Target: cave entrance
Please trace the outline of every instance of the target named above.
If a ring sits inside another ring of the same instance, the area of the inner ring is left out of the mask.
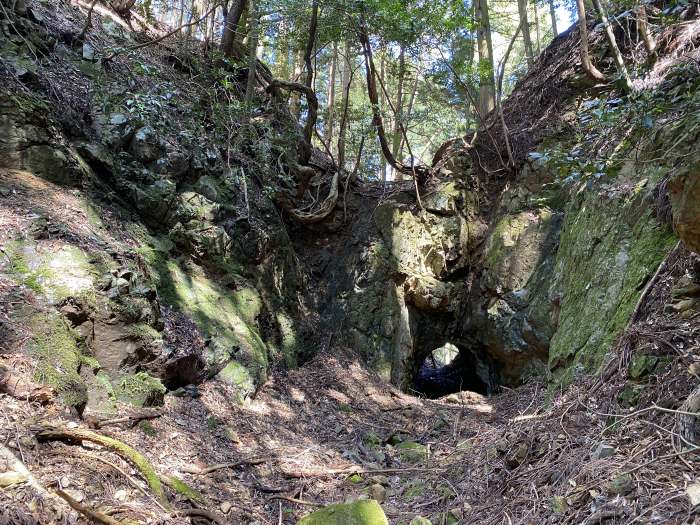
[[[430,352],[420,365],[415,375],[413,389],[418,393],[428,398],[436,398],[460,391],[472,391],[484,395],[492,393],[495,387],[493,378],[495,377],[493,364],[487,359],[480,358],[475,352],[467,348],[461,348],[454,344],[448,342]]]

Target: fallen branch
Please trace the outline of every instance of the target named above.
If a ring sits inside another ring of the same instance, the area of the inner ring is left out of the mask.
[[[79,444],[83,441],[93,442],[105,447],[122,456],[136,466],[160,502],[165,508],[169,508],[169,504],[160,480],[157,474],[148,460],[141,454],[131,447],[115,439],[90,431],[82,429],[73,429],[60,428],[56,429],[48,429],[41,431],[37,434],[38,441],[63,441],[71,443]]]
[[[445,470],[444,468],[430,467],[423,468],[419,467],[394,468],[380,469],[364,469],[356,467],[348,467],[340,469],[329,469],[317,471],[311,471],[307,472],[299,471],[283,471],[282,473],[285,477],[292,478],[323,477],[328,477],[338,475],[367,474],[382,474],[416,472],[431,472]]]
[[[295,498],[288,496],[278,495],[274,495],[267,499],[270,500],[281,500],[300,505],[322,507],[326,505],[323,503],[318,503],[300,499]]]
[[[132,426],[143,420],[155,419],[162,416],[162,412],[158,411],[154,411],[152,412],[147,412],[129,415],[124,417],[104,420],[92,419],[86,422],[92,427],[90,428],[99,429],[105,426],[114,425],[124,423],[132,423]]]
[[[173,515],[177,516],[181,516],[192,517],[192,516],[205,518],[214,523],[221,525],[229,525],[228,521],[222,516],[214,512],[202,509],[189,508],[191,509],[188,509],[179,510]]]
[[[121,522],[107,515],[91,509],[87,506],[83,505],[74,499],[62,490],[57,489],[55,493],[68,503],[69,506],[92,521],[106,525],[121,525]]]
[[[205,468],[201,468],[190,466],[186,466],[181,469],[182,472],[197,475],[206,475],[212,472],[224,469],[231,469],[243,466],[250,466],[262,464],[268,462],[270,458],[252,458],[254,459],[245,460],[237,462],[216,464]]]

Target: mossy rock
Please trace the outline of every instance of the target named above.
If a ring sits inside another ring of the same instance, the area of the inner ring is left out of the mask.
[[[655,356],[645,355],[636,355],[633,359],[628,368],[628,374],[631,379],[638,380],[651,373],[654,371],[659,362],[659,358]]]
[[[339,504],[330,505],[308,515],[297,522],[297,525],[388,525],[389,523],[381,507],[377,501],[373,500],[359,500],[351,503]]]
[[[413,518],[409,524],[410,525],[432,525],[432,522],[428,519],[424,517],[420,516]]]
[[[236,388],[237,392],[238,401],[241,401],[253,392],[255,388],[254,380],[249,370],[239,362],[232,360],[216,375],[216,379]]]
[[[37,380],[56,389],[65,405],[81,408],[88,402],[87,385],[79,373],[84,360],[75,335],[60,317],[52,314],[48,315],[36,314],[31,318],[30,324],[33,336],[29,344],[29,353],[38,362],[35,374]]]
[[[117,399],[135,406],[141,407],[156,406],[162,405],[166,389],[163,385],[160,380],[151,376],[145,372],[139,372],[133,375],[127,375],[120,378],[114,386],[114,394]]]
[[[395,445],[401,459],[410,462],[418,462],[426,460],[428,457],[428,449],[423,445],[413,441],[405,441]]]

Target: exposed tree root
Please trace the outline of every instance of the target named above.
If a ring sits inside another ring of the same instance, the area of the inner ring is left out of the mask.
[[[121,522],[102,513],[91,509],[77,501],[60,489],[55,492],[69,504],[71,508],[84,515],[92,521],[106,525],[120,525]]]
[[[293,208],[290,202],[285,199],[278,200],[282,206],[293,219],[303,224],[309,224],[321,222],[332,213],[337,203],[338,197],[339,174],[336,172],[333,177],[328,195],[321,205],[319,209],[313,212],[306,212]]]
[[[161,504],[168,509],[169,504],[158,475],[148,460],[136,450],[129,446],[113,438],[107,437],[94,432],[82,429],[63,429],[47,429],[42,431],[37,434],[38,441],[52,441],[57,440],[72,443],[79,443],[83,441],[89,441],[106,447],[117,453],[129,461],[136,466]]]

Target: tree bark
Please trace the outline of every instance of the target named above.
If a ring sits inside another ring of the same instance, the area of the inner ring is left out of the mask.
[[[534,57],[528,18],[528,0],[518,0],[518,7],[521,31],[522,30],[524,46],[528,64],[530,68],[534,61]]]
[[[314,74],[314,70],[312,62],[312,56],[314,55],[317,31],[318,11],[318,0],[313,0],[311,18],[309,26],[309,37],[305,49],[304,60],[306,68],[306,84],[308,87],[313,89]]]
[[[392,136],[392,154],[395,159],[398,159],[402,140],[401,128],[403,125],[403,114],[404,82],[406,71],[405,48],[401,45],[399,56],[399,68],[397,82],[397,89],[395,107],[395,118]],[[403,174],[399,171],[394,171],[393,175],[395,180],[399,182],[403,180]]]
[[[248,75],[245,96],[245,101],[248,105],[252,100],[254,93],[256,82],[257,56],[258,28],[258,18],[255,0],[248,0],[249,6],[249,25],[250,29],[248,47]]]
[[[538,57],[541,52],[541,38],[539,18],[539,12],[537,4],[537,0],[533,2],[534,11],[534,15],[536,35],[536,49]]]
[[[656,55],[656,43],[649,30],[648,19],[645,5],[640,5],[637,11],[637,21],[638,27],[646,48],[650,56],[653,57]]]
[[[246,6],[247,0],[235,0],[228,10],[224,24],[224,27],[221,46],[221,51],[225,56],[230,57],[233,55],[234,44],[236,40],[236,36],[243,12]]]
[[[343,66],[341,82],[343,87],[342,100],[341,104],[342,108],[341,120],[339,125],[338,142],[337,146],[338,150],[338,170],[344,170],[346,128],[347,124],[347,113],[349,102],[349,94],[352,78],[352,67],[350,54],[351,48],[349,41],[345,41],[344,49]]]
[[[578,16],[578,23],[581,43],[580,46],[581,61],[584,72],[593,80],[599,82],[605,82],[605,77],[593,64],[590,58],[585,5],[583,0],[577,0]]]
[[[554,0],[548,0],[550,15],[551,23],[553,34],[553,38],[557,37],[559,33],[558,32]]]
[[[338,43],[334,42],[331,60],[329,65],[327,97],[327,118],[324,129],[324,138],[326,143],[330,145],[333,139],[334,114],[335,96],[336,72],[338,55],[337,44]]]
[[[607,13],[607,7],[604,0],[593,0],[595,6],[598,11],[604,26],[607,38],[612,50],[617,66],[618,71],[624,80],[625,87],[628,92],[634,92],[634,86],[619,48],[611,25]]]
[[[477,30],[477,48],[479,59],[478,69],[479,71],[479,111],[483,119],[495,106],[495,92],[493,58],[493,48],[492,43],[488,4],[488,0],[476,0],[475,15]]]

